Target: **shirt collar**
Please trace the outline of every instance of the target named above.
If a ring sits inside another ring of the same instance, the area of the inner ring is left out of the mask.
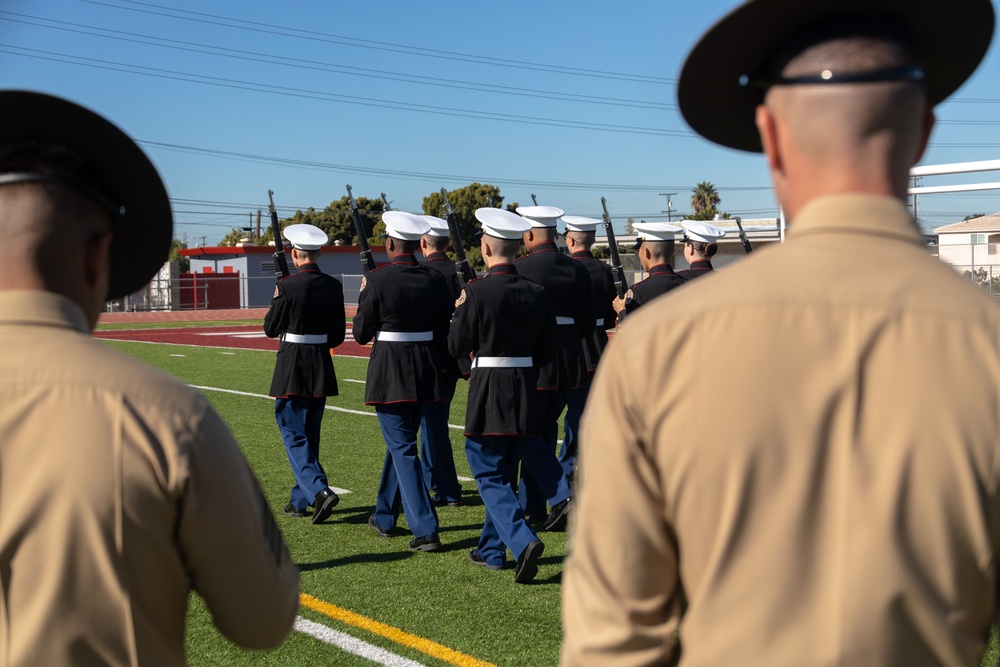
[[[650,268],[649,274],[660,274],[662,273],[673,274],[674,272],[673,268],[668,264],[660,264]]]
[[[842,233],[858,233],[891,237],[923,245],[922,235],[904,203],[892,197],[864,194],[845,194],[826,196],[812,200],[801,209],[795,219],[789,223],[788,234],[790,240],[817,234]]]
[[[555,243],[551,241],[547,242],[544,242],[535,246],[531,251],[531,254],[535,254],[537,252],[546,252],[557,251],[558,249]]]
[[[73,329],[89,335],[90,331],[85,314],[79,305],[67,298],[50,292],[24,290],[26,291],[0,291],[0,325],[46,325]]]
[[[414,255],[412,253],[408,254],[404,254],[396,255],[392,260],[392,264],[416,264],[417,262]]]
[[[491,267],[488,272],[490,275],[497,274],[502,274],[517,275],[518,273],[514,265],[505,263],[506,264],[497,264]]]

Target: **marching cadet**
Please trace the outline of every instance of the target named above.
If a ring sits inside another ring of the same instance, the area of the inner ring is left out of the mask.
[[[468,359],[457,360],[449,354],[443,360],[440,380],[441,400],[424,404],[420,425],[420,457],[425,485],[432,495],[432,501],[435,506],[458,507],[461,501],[461,487],[457,478],[448,423],[450,409],[458,379],[468,375]],[[455,263],[444,254],[449,246],[449,230],[447,222],[435,216],[422,215],[431,228],[420,238],[420,250],[425,260],[425,265],[438,271],[447,279],[452,304],[457,299],[462,288],[462,282]],[[464,361],[465,369],[460,367]]]
[[[616,315],[613,305],[616,294],[613,271],[609,265],[593,256],[591,249],[595,241],[597,227],[602,221],[588,217],[564,215],[562,219],[566,226],[565,238],[570,257],[582,263],[588,271],[592,285],[596,319],[594,333],[581,339],[586,370],[583,384],[567,391],[567,407],[564,419],[564,439],[558,460],[568,476],[573,479],[578,447],[579,423],[589,391],[590,384],[600,356],[608,341],[606,330],[615,327]]]
[[[641,266],[649,275],[645,280],[641,281],[628,290],[623,298],[615,297],[613,305],[620,319],[624,313],[631,313],[655,298],[685,283],[685,279],[675,272],[671,265],[673,259],[675,234],[682,231],[681,227],[661,222],[642,222],[634,224],[638,237],[635,245]]]
[[[353,336],[358,343],[365,344],[374,339],[366,378],[365,403],[375,407],[387,448],[377,495],[375,513],[369,517],[368,525],[382,537],[394,537],[401,508],[414,537],[409,544],[411,550],[432,551],[440,548],[437,516],[424,483],[417,451],[417,435],[423,404],[440,400],[440,359],[445,350],[453,305],[446,280],[440,273],[418,263],[414,256],[421,237],[430,227],[420,216],[400,211],[386,211],[381,215],[386,227],[386,251],[390,262],[374,270],[362,281],[357,314],[353,321]]]
[[[339,280],[321,272],[316,262],[329,237],[320,229],[306,223],[287,226],[282,233],[292,245],[291,257],[297,272],[277,282],[272,302],[264,320],[264,332],[270,338],[281,336],[269,396],[275,398],[275,417],[296,482],[291,491],[290,501],[283,510],[285,514],[294,517],[306,517],[309,504],[314,508],[312,523],[320,523],[328,517],[340,499],[328,485],[326,474],[319,460],[319,442],[326,397],[339,395],[330,350],[343,342],[345,337],[345,312],[343,288]]]
[[[481,249],[489,274],[466,285],[458,299],[448,339],[449,350],[455,357],[473,355],[466,415],[466,455],[487,512],[478,547],[469,552],[471,562],[490,570],[503,570],[508,547],[515,558],[515,583],[526,583],[535,577],[544,545],[526,521],[513,487],[527,434],[539,432],[535,384],[538,365],[555,357],[556,316],[543,287],[518,275],[513,261],[529,223],[509,211],[487,207],[476,210],[476,217],[482,224]]]
[[[718,250],[717,240],[725,235],[725,230],[713,225],[700,221],[684,220],[681,224],[685,231],[684,244],[684,257],[690,268],[677,273],[687,281],[707,274],[714,269],[710,260]]]
[[[563,210],[549,206],[518,207],[517,211],[531,226],[521,237],[530,254],[515,261],[518,273],[542,285],[546,290],[556,315],[557,333],[557,357],[539,369],[537,398],[541,412],[541,436],[533,438],[526,443],[521,473],[522,481],[519,491],[525,514],[531,517],[544,517],[546,499],[551,507],[543,525],[545,530],[559,530],[565,527],[571,501],[571,492],[567,475],[556,458],[559,417],[567,403],[566,391],[583,384],[587,376],[580,339],[591,334],[596,326],[590,274],[582,264],[559,252],[555,242],[557,221],[564,214]]]

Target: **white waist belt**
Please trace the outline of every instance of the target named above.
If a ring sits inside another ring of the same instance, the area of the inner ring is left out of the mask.
[[[595,326],[599,327],[604,326],[604,322],[605,322],[604,318],[597,318],[595,324]]]
[[[534,364],[532,357],[475,357],[472,362],[472,368],[523,368],[530,367]]]
[[[326,344],[328,339],[326,334],[303,334],[285,333],[283,339],[285,342],[301,344]]]
[[[433,331],[417,332],[403,332],[379,331],[376,336],[376,340],[390,342],[425,342],[433,340]]]
[[[575,319],[571,317],[556,316],[556,321],[557,325],[571,325],[575,324]]]

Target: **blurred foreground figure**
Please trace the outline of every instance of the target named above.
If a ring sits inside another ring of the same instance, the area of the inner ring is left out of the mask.
[[[928,253],[905,204],[909,168],[920,159],[933,126],[933,109],[973,73],[993,37],[994,13],[989,0],[956,0],[945,5],[927,0],[751,0],[717,23],[690,53],[678,83],[679,107],[695,131],[721,145],[765,154],[779,200],[791,223],[787,242],[666,296],[635,314],[603,358],[584,417],[578,506],[563,591],[563,665],[654,665],[676,658],[682,666],[978,665],[997,609],[1000,425],[1000,309],[987,295]]]
[[[184,665],[185,614],[191,589],[202,595],[220,632],[239,645],[258,648],[278,646],[291,630],[298,604],[298,574],[254,476],[226,425],[197,391],[89,337],[106,302],[142,288],[166,260],[172,236],[172,218],[167,194],[155,169],[136,144],[108,121],[68,101],[34,93],[0,90],[0,348],[0,545],[0,664],[15,666],[54,665]]]

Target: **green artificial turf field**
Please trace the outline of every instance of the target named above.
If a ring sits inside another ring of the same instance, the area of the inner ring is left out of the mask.
[[[541,533],[545,548],[536,580],[528,585],[513,584],[513,569],[491,573],[468,562],[468,551],[476,545],[485,512],[472,481],[463,481],[463,507],[438,509],[443,549],[435,553],[413,553],[407,548],[409,534],[389,539],[378,537],[366,524],[373,507],[385,449],[374,410],[363,403],[364,381],[368,359],[334,357],[341,395],[328,400],[321,441],[321,459],[332,486],[348,490],[325,525],[312,525],[309,519],[288,518],[281,513],[293,480],[274,420],[272,400],[266,397],[274,361],[274,353],[200,347],[107,342],[121,350],[202,389],[232,429],[259,478],[301,573],[301,592],[335,607],[334,616],[302,606],[300,616],[422,665],[557,665],[561,634],[559,584],[566,547],[566,533]],[[218,634],[199,598],[193,595],[188,624],[188,657],[191,665],[271,665],[302,664],[371,665],[377,663],[296,631],[282,647],[269,652],[243,651]],[[458,476],[471,477],[464,455],[461,430],[451,431]],[[465,383],[459,383],[450,421],[454,426],[464,423]],[[441,645],[419,650],[420,638]]]

